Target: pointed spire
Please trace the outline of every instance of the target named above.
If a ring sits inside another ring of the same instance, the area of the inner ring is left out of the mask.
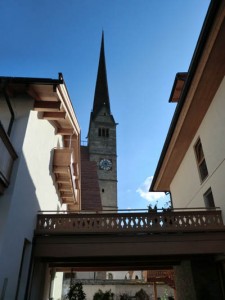
[[[101,48],[100,53],[98,69],[96,84],[95,91],[93,107],[93,116],[94,116],[98,113],[101,108],[105,106],[108,110],[110,114],[110,105],[108,89],[107,76],[105,59],[104,46],[104,32],[102,32]]]

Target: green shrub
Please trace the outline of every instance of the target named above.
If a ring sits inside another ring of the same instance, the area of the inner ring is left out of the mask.
[[[120,300],[129,300],[130,298],[128,294],[125,293],[120,295]]]
[[[149,297],[147,293],[142,289],[140,289],[135,295],[137,300],[149,300]]]
[[[73,300],[84,300],[86,299],[86,295],[83,290],[83,286],[82,283],[79,282],[72,284],[70,287],[69,291],[66,296],[66,299]]]
[[[114,296],[114,293],[111,292],[111,290],[104,292],[100,289],[99,288],[98,292],[95,293],[93,297],[93,300],[113,300]]]

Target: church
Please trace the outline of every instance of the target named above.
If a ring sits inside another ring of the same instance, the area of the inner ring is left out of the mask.
[[[116,137],[116,123],[110,109],[110,101],[108,88],[106,67],[104,45],[104,36],[102,33],[102,38],[98,70],[94,97],[93,108],[91,113],[88,134],[88,146],[81,146],[82,179],[81,183],[82,191],[82,210],[93,210],[97,211],[102,210],[117,210],[117,160]]]

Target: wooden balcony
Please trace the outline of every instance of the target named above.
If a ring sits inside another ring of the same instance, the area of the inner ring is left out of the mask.
[[[73,206],[79,208],[77,196],[78,185],[76,184],[77,180],[76,176],[78,176],[77,171],[77,165],[74,161],[74,157],[73,150],[72,148],[55,148],[54,150],[53,163],[53,169],[58,187],[59,192],[62,202]]]
[[[134,234],[147,233],[159,233],[194,232],[225,231],[225,227],[223,223],[221,211],[219,210],[192,209],[194,210],[180,210],[161,212],[163,211],[153,212],[125,212],[119,213],[115,212],[111,213],[104,212],[100,213],[73,213],[69,212],[55,213],[42,213],[38,214],[36,232],[37,235],[48,234],[52,235],[57,234],[108,234],[112,233],[117,234],[130,233]]]
[[[17,157],[17,155],[13,146],[0,121],[0,194],[3,194],[4,190],[4,189],[8,187],[10,181],[10,177],[12,170],[14,161]]]

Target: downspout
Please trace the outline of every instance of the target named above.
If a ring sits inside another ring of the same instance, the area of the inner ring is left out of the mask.
[[[9,97],[6,91],[6,88],[4,88],[3,91],[5,98],[6,101],[10,112],[11,113],[11,117],[7,132],[8,136],[10,136],[12,128],[13,123],[15,119],[15,115],[12,107],[10,101]]]

